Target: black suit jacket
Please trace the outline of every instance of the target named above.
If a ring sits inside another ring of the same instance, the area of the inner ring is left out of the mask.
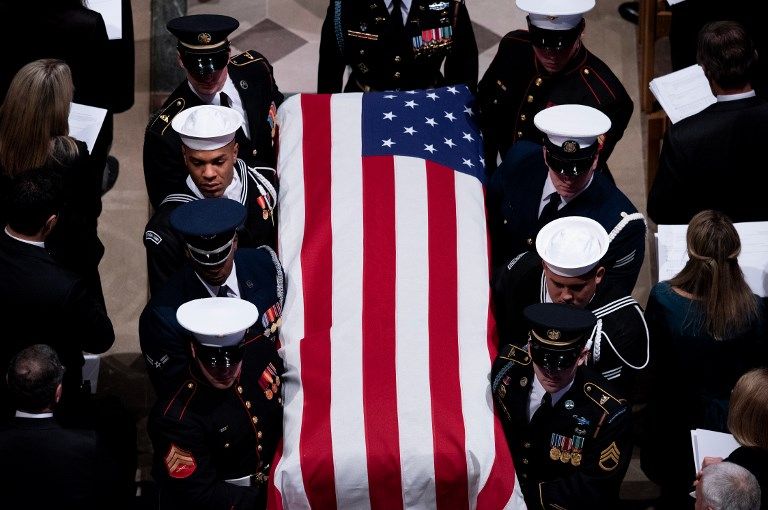
[[[765,198],[765,190],[768,185],[768,174],[754,163],[762,148],[768,128],[768,102],[756,97],[743,99],[715,103],[704,110],[675,124],[667,131],[662,148],[658,173],[650,190],[647,207],[650,218],[658,224],[687,224],[696,213],[708,209],[716,209],[726,214],[734,221],[768,221],[768,202]]]
[[[37,343],[48,344],[55,349],[66,369],[64,397],[77,395],[81,381],[82,352],[103,353],[114,343],[114,332],[110,321],[103,306],[86,288],[82,280],[56,263],[44,249],[14,239],[0,231],[0,321],[3,325],[3,340],[0,344],[0,366],[7,367],[10,360],[21,349]],[[0,404],[5,404],[5,378],[1,379]]]
[[[23,508],[35,510],[40,509],[94,510],[108,508],[124,508],[124,502],[116,501],[119,474],[106,446],[93,430],[64,429],[52,418],[14,418],[0,427],[0,470],[3,474],[3,490],[0,494],[0,507],[11,509]]]
[[[161,397],[178,388],[179,381],[187,376],[187,367],[189,363],[188,345],[192,337],[176,320],[176,309],[189,300],[211,297],[209,293],[197,276],[190,265],[186,265],[167,282],[150,300],[141,315],[139,323],[140,344],[151,380],[156,391]],[[268,246],[255,249],[242,248],[235,253],[235,268],[241,298],[256,305],[260,319],[251,329],[272,339],[278,327],[284,298],[284,275],[275,253]]]
[[[229,75],[238,91],[249,124],[250,140],[246,138],[241,128],[236,135],[239,148],[238,156],[252,166],[266,166],[275,168],[276,156],[274,145],[276,108],[282,103],[283,97],[274,80],[272,67],[264,56],[252,50],[231,58],[227,67]],[[145,133],[143,155],[145,181],[151,204],[156,210],[168,195],[185,190],[184,182],[188,174],[183,158],[181,139],[171,126],[172,119],[184,109],[205,104],[193,91],[185,79],[151,118]]]
[[[541,146],[525,141],[520,141],[513,145],[503,163],[491,177],[488,188],[488,211],[494,266],[499,266],[521,252],[535,248],[535,238],[539,230],[538,212],[548,171]],[[602,285],[618,295],[627,295],[632,292],[643,261],[645,250],[645,221],[639,218],[626,222],[611,242],[603,262],[606,268],[606,276]],[[584,216],[599,222],[609,234],[624,221],[626,215],[637,213],[637,209],[604,172],[597,171],[589,187],[559,210],[556,217],[575,216]]]

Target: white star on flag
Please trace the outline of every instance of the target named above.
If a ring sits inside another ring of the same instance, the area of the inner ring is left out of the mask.
[[[470,142],[473,142],[474,140],[470,133],[462,132],[463,134],[462,138],[463,138]]]
[[[413,100],[408,100],[410,101],[406,101],[404,105],[405,107],[409,107],[412,109],[419,105]]]
[[[485,167],[485,163],[484,158],[480,157],[482,158],[479,158],[479,160],[483,167]]]
[[[425,144],[425,148],[424,149],[425,151],[429,151],[431,154],[435,152],[436,152],[436,150],[432,144]]]
[[[383,140],[382,141],[382,146],[390,147],[395,144],[395,141],[394,143],[390,137],[389,139]]]
[[[453,112],[447,112],[446,110],[444,117],[452,122],[457,119],[456,118],[452,113]]]
[[[453,139],[445,138],[443,139],[445,140],[444,142],[445,144],[452,148],[457,145],[451,140]]]
[[[412,95],[414,94],[417,94],[417,91],[411,90],[409,90],[404,93]]]
[[[471,118],[474,114],[474,113],[472,109],[470,107],[466,106],[464,108],[464,113],[468,114]]]
[[[449,92],[454,95],[459,93],[456,87],[452,86],[445,89]]]
[[[433,101],[439,99],[439,97],[436,93],[432,92],[426,94],[426,97],[432,99]]]
[[[434,119],[435,118],[431,118],[427,117],[425,123],[428,124],[433,127],[438,124]]]
[[[463,158],[463,164],[471,168],[474,166],[471,161],[471,160]]]
[[[418,132],[417,130],[416,130],[411,126],[407,127],[405,127],[404,132],[404,134],[407,134],[412,135]]]
[[[384,113],[384,115],[383,119],[389,120],[392,121],[393,119],[394,118],[398,116],[394,114],[394,113],[390,111],[391,112]]]
[[[388,99],[392,99],[396,98],[396,96],[391,94],[383,96],[384,98]]]

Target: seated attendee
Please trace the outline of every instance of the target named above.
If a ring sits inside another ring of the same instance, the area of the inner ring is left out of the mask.
[[[254,304],[235,298],[205,298],[186,303],[177,310],[178,321],[194,335],[190,341],[190,357],[187,363],[187,373],[171,396],[159,400],[152,409],[147,428],[154,447],[153,478],[157,481],[160,491],[160,509],[244,509],[263,510],[266,506],[269,466],[282,435],[282,401],[281,390],[283,366],[274,344],[262,339],[258,313]],[[256,331],[249,329],[256,323]]]
[[[181,204],[204,198],[224,198],[237,201],[246,207],[247,216],[239,233],[239,244],[245,247],[274,246],[276,237],[275,212],[277,196],[275,188],[261,172],[275,173],[272,168],[250,168],[238,156],[239,145],[234,136],[242,123],[242,117],[236,110],[220,106],[204,105],[187,109],[175,116],[172,122],[173,129],[179,133],[182,142],[181,155],[189,174],[186,180],[185,191],[167,196],[148,223],[144,236],[144,243],[147,253],[149,283],[151,292],[157,292],[165,281],[183,266],[185,257],[184,239],[171,228],[169,220],[172,211]]]
[[[738,234],[729,219],[717,211],[703,211],[695,216],[689,224],[686,237],[689,259],[683,269],[672,280],[659,282],[652,288],[646,310],[646,318],[656,355],[655,386],[647,411],[646,439],[641,449],[643,469],[649,478],[660,485],[662,508],[683,508],[691,500],[688,496],[695,472],[690,444],[690,430],[700,428],[725,432],[730,393],[739,378],[751,368],[767,365],[765,334],[765,312],[760,298],[752,293],[737,262],[741,246]]]
[[[246,218],[245,208],[238,202],[231,200],[203,199],[183,204],[174,210],[170,217],[171,226],[183,237],[189,262],[154,294],[141,315],[139,323],[139,336],[150,379],[158,395],[167,395],[168,391],[177,389],[179,381],[187,376],[190,333],[179,324],[176,318],[176,310],[181,304],[194,299],[206,297],[238,297],[254,304],[259,309],[259,324],[266,341],[274,340],[280,323],[284,294],[283,271],[274,251],[266,246],[238,249],[238,229]]]
[[[728,462],[722,462],[708,466],[703,469],[695,490],[696,501],[695,510],[756,510],[760,508],[761,494],[761,489],[754,475],[739,465]]]
[[[105,444],[93,430],[64,429],[54,417],[53,413],[62,396],[62,382],[65,371],[53,349],[47,345],[37,344],[24,349],[13,358],[7,372],[7,380],[12,401],[16,410],[15,415],[8,423],[0,427],[0,469],[3,473],[3,490],[0,496],[0,505],[5,508],[46,509],[57,508],[87,510],[98,510],[106,508],[127,508],[127,500],[120,500],[120,470]]]
[[[102,353],[111,347],[115,338],[113,328],[102,302],[91,293],[81,278],[60,266],[46,251],[46,240],[56,226],[62,205],[62,192],[59,178],[49,170],[30,170],[15,178],[7,204],[8,222],[0,237],[0,320],[3,324],[3,340],[0,344],[0,366],[5,366],[15,353],[28,346],[39,343],[47,343],[53,347],[67,370],[64,376],[65,401],[76,398],[80,393],[82,378],[83,352]],[[0,406],[4,408],[2,395],[5,385],[0,381]]]
[[[514,459],[515,469],[529,509],[569,508],[574,509],[618,508],[619,488],[630,461],[632,448],[631,419],[628,404],[605,379],[585,366],[589,352],[585,344],[596,323],[596,317],[589,311],[562,304],[536,303],[525,308],[524,313],[530,325],[528,347],[503,346],[493,365],[491,379],[493,396]]]
[[[13,79],[0,109],[0,194],[6,193],[11,181],[28,170],[44,167],[52,170],[61,176],[64,189],[63,203],[59,214],[58,227],[48,240],[47,248],[58,262],[81,276],[94,294],[103,300],[98,265],[105,250],[97,235],[97,219],[101,211],[101,187],[104,162],[96,162],[89,152],[85,143],[69,136],[68,118],[74,91],[70,68],[62,60],[44,59],[31,62],[21,68]],[[0,209],[0,220],[6,221]]]
[[[640,306],[631,296],[618,293],[605,282],[606,270],[601,260],[608,248],[609,236],[600,224],[588,218],[573,216],[553,220],[540,231],[536,241],[536,251],[525,252],[515,257],[494,276],[493,291],[501,344],[526,344],[529,328],[522,312],[529,304],[550,302],[567,304],[594,312],[598,320],[598,325],[590,336],[587,345],[590,355],[586,364],[620,389],[622,394],[628,398],[634,397],[635,372],[647,366],[650,354],[648,330]]]
[[[750,371],[739,378],[731,394],[728,416],[728,428],[740,446],[729,455],[725,460],[743,467],[755,476],[760,486],[762,495],[760,508],[768,508],[768,368],[758,368]],[[722,462],[723,458],[715,457],[705,457],[703,463],[705,468],[711,464]]]
[[[632,292],[644,258],[646,229],[644,219],[634,206],[605,173],[596,170],[601,150],[600,137],[610,129],[611,122],[607,116],[594,108],[573,104],[549,107],[535,115],[534,123],[546,136],[544,146],[525,141],[515,143],[502,164],[490,179],[488,187],[488,212],[494,267],[507,262],[510,258],[533,247],[536,236],[540,229],[553,219],[576,215],[588,217],[600,223],[609,234],[611,242],[604,260],[606,271],[606,283],[623,296]]]
[[[762,136],[768,129],[768,103],[754,94],[752,79],[758,56],[744,27],[733,21],[720,21],[706,25],[699,34],[697,60],[704,70],[717,101],[702,111],[671,126],[665,136],[657,174],[650,190],[647,207],[649,217],[658,224],[687,224],[696,213],[708,209],[720,210],[736,222],[768,220],[768,201],[764,200],[764,190],[768,185],[765,172],[755,171],[754,154],[759,152],[764,141]]]
[[[186,77],[170,95],[159,110],[152,116],[145,132],[143,158],[145,182],[151,204],[156,210],[167,196],[179,192],[188,193],[184,184],[187,174],[187,169],[181,156],[182,142],[171,124],[179,113],[199,105],[219,105],[231,108],[241,114],[240,124],[236,134],[241,156],[249,166],[264,166],[274,168],[276,160],[276,112],[283,99],[274,79],[272,67],[265,57],[252,49],[231,57],[229,35],[238,28],[239,22],[232,17],[216,14],[194,14],[171,19],[165,27],[177,40],[178,61]]]

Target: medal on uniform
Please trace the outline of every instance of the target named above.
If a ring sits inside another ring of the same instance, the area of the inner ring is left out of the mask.
[[[551,435],[550,446],[551,444],[550,454],[550,458],[555,461],[559,460],[562,452],[560,448],[563,442],[564,436],[554,433]]]
[[[583,447],[584,441],[584,437],[582,437],[577,435],[573,437],[573,450],[570,461],[573,466],[577,467],[581,464],[582,456],[581,452]]]
[[[560,450],[556,447],[552,447],[550,450],[550,458],[555,461],[559,459],[560,455]]]
[[[277,301],[273,306],[266,310],[262,316],[262,325],[265,329],[263,334],[267,337],[276,332],[281,322],[281,315],[282,309],[281,304]]]
[[[265,390],[265,395],[268,400],[271,400],[273,397],[273,393],[270,388]]]
[[[266,200],[264,196],[265,195],[262,195],[256,198],[257,205],[258,204],[262,209],[262,216],[265,221],[269,218],[269,211]]]
[[[277,373],[273,364],[269,363],[259,378],[259,383],[264,393],[265,397],[269,400],[273,399],[274,394],[278,392],[278,387],[279,383],[276,383]]]
[[[572,443],[570,439],[564,436],[563,441],[562,451],[560,457],[560,461],[567,464],[571,458],[571,451]]]

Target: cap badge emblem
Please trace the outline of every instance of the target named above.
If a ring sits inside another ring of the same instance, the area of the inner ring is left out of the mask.
[[[555,340],[559,340],[561,335],[560,331],[555,329],[551,329],[547,331],[547,335],[548,339],[555,341]]]
[[[557,19],[559,17],[557,16],[549,15],[551,16],[547,16],[547,18],[549,21],[553,21]]]
[[[576,142],[572,140],[567,140],[562,144],[562,148],[565,153],[567,153],[571,154],[577,152],[578,148],[579,148],[577,142]]]
[[[528,381],[527,377],[522,377],[519,382],[519,383],[521,387],[525,387],[527,385]]]
[[[212,38],[210,34],[204,32],[199,34],[197,38],[199,43],[204,44],[208,44],[210,43]]]

